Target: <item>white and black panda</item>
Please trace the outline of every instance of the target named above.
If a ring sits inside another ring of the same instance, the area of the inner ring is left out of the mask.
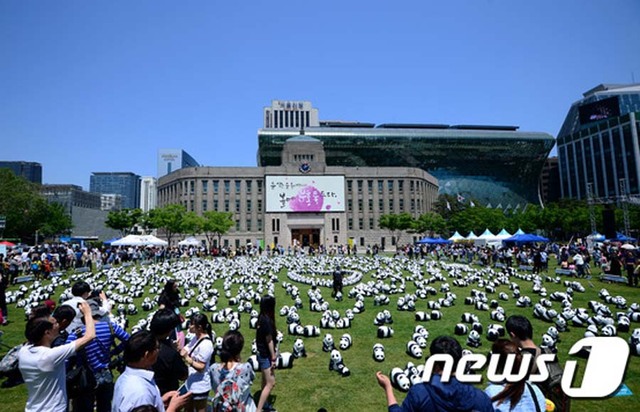
[[[390,372],[390,381],[395,388],[403,392],[408,392],[411,386],[410,380],[405,373],[401,368],[395,367]]]
[[[291,369],[293,366],[294,361],[295,357],[289,352],[280,352],[276,360],[276,368],[279,369]]]
[[[416,321],[426,321],[430,320],[430,315],[422,311],[417,311],[414,316]]]
[[[460,336],[467,335],[469,330],[468,331],[468,326],[462,323],[458,323],[457,325],[456,323],[454,330],[454,334]]]
[[[617,331],[615,326],[611,324],[606,324],[608,325],[603,326],[601,330],[602,337],[603,336],[609,336],[609,337],[613,336],[617,336]]]
[[[411,340],[407,343],[406,348],[406,353],[411,356],[417,359],[422,358],[423,352],[422,353],[422,348],[418,345],[416,341]]]
[[[332,335],[328,333],[327,333],[323,339],[323,345],[322,350],[325,352],[330,352],[335,349],[334,341]]]
[[[296,339],[293,345],[292,353],[294,358],[306,357],[307,355],[303,340],[299,338],[297,339]]]
[[[443,314],[442,313],[442,312],[438,310],[434,310],[431,312],[430,319],[433,320],[438,320],[442,319]]]
[[[251,366],[254,372],[258,372],[260,369],[259,364],[257,359],[257,355],[254,354],[254,355],[249,356],[248,360],[247,358],[247,364],[248,362]]]
[[[394,332],[394,331],[391,327],[384,325],[386,326],[379,326],[377,330],[377,337],[380,338],[389,338],[393,336]]]
[[[342,336],[339,343],[339,346],[341,350],[345,350],[349,349],[352,345],[352,339],[350,335],[346,333],[342,335]]]
[[[375,319],[374,317],[374,325],[376,326],[380,326],[385,324],[385,315],[383,312],[379,312],[376,315]]]
[[[320,330],[317,326],[313,325],[306,325],[308,326],[304,326],[303,336],[306,337],[315,337],[320,336]]]
[[[629,342],[631,354],[636,356],[640,356],[640,328],[639,328],[634,329],[634,330],[629,338]]]
[[[333,349],[331,352],[329,367],[329,371],[336,371],[340,373],[344,377],[349,376],[350,372],[348,368],[344,365],[343,360],[341,354],[337,349]]]
[[[469,333],[467,340],[467,345],[474,348],[478,348],[481,344],[481,339],[480,334],[479,332],[475,330],[471,330]]]
[[[385,359],[385,355],[384,346],[379,343],[375,343],[373,347],[373,359],[377,362],[383,362]]]

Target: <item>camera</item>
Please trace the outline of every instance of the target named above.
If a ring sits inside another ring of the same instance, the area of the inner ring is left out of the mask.
[[[121,355],[111,359],[109,365],[109,369],[114,369],[118,371],[119,373],[123,373],[125,369],[126,365],[124,361],[124,357],[125,356]]]

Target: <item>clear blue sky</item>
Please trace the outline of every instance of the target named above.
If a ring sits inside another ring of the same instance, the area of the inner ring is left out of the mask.
[[[522,131],[541,131],[556,136],[570,105],[597,84],[640,82],[640,1],[545,0],[541,1],[474,0],[464,1],[246,1],[41,1],[1,0],[0,5],[0,159],[42,162],[44,183],[73,183],[88,188],[91,171],[127,171],[155,177],[157,152],[161,148],[182,148],[207,166],[256,166],[257,130],[262,127],[262,111],[273,99],[310,100],[319,110],[320,118],[374,122],[519,125]]]

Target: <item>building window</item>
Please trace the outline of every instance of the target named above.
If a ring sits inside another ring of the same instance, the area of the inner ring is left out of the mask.
[[[364,225],[363,218],[359,218],[358,221],[358,229],[360,230],[364,229]]]
[[[353,220],[352,218],[348,218],[348,228],[349,230],[353,230]]]
[[[208,180],[202,180],[202,192],[206,194],[208,191]]]
[[[394,209],[393,206],[393,199],[389,199],[389,203],[388,201],[389,207],[389,213],[392,213]]]
[[[251,231],[252,230],[251,219],[248,219],[246,222],[247,231]]]
[[[252,206],[252,204],[251,199],[247,199],[246,204],[246,210],[247,212],[251,212]]]
[[[381,193],[383,192],[383,182],[382,180],[378,180],[377,182],[378,188],[378,192]]]
[[[257,229],[258,231],[262,231],[263,229],[263,223],[262,219],[258,219],[257,222]]]
[[[219,200],[215,199],[213,201],[213,210],[218,210],[218,205],[219,207],[218,201]]]
[[[188,210],[193,211],[194,211],[194,202],[195,204],[194,200],[190,200],[190,209]]]
[[[396,244],[396,240],[395,236],[392,236],[391,238],[391,242],[392,246],[395,246]]]
[[[241,200],[237,199],[235,201],[235,211],[239,213],[240,211],[240,201]]]
[[[378,203],[378,210],[381,214],[382,213],[384,208],[384,204],[383,199],[380,198],[378,201],[379,205]]]
[[[257,206],[258,212],[262,212],[262,199],[258,199],[257,202]]]
[[[362,193],[363,183],[363,181],[358,179],[357,184],[358,193]]]
[[[193,181],[188,182],[190,183],[190,193],[193,194],[195,190],[195,182]]]
[[[236,219],[235,222],[236,231],[239,231],[240,229],[240,220],[238,219]],[[238,246],[237,244],[236,247]]]
[[[352,191],[352,180],[347,180],[347,193],[351,193]]]
[[[374,229],[374,220],[373,218],[369,218],[369,228],[370,230]]]
[[[347,199],[347,205],[348,211],[350,211],[351,212],[353,208],[352,199]]]
[[[400,193],[403,193],[403,188],[404,184],[403,186],[404,181],[403,180],[399,180],[398,183],[398,188]]]
[[[256,181],[258,192],[258,193],[262,193],[263,182],[262,180],[258,180]]]
[[[224,210],[225,212],[229,212],[229,200],[227,199],[225,199],[224,204]]]
[[[363,211],[363,199],[358,199],[358,211],[361,212]]]
[[[241,181],[239,180],[235,180],[235,192],[237,193],[241,193]]]
[[[373,199],[368,199],[368,208],[369,212],[373,212]]]
[[[404,209],[404,199],[400,198],[402,199],[399,199],[399,207],[400,211],[403,211]]]
[[[207,211],[207,200],[205,199],[203,200],[202,201],[202,212]]]
[[[251,193],[252,187],[252,181],[250,180],[246,180],[245,183],[245,189],[247,193]]]
[[[364,237],[360,237],[360,246],[363,246],[361,247],[365,246],[365,241]]]
[[[367,181],[368,189],[368,193],[372,193],[373,191],[373,180],[369,180]]]
[[[332,231],[339,231],[340,229],[340,219],[338,218],[332,218]]]
[[[280,230],[280,222],[278,218],[274,218],[273,220],[272,218],[272,232],[279,232]]]
[[[338,236],[336,235],[334,235],[334,239],[333,240],[334,244],[337,244],[338,242]]]
[[[388,187],[388,189],[389,193],[393,193],[393,180],[389,180],[387,181]]]
[[[224,187],[225,193],[229,193],[230,189],[230,181],[228,180],[224,180]]]
[[[214,180],[213,183],[213,191],[214,193],[218,193],[219,189],[219,182],[218,180]]]
[[[415,200],[413,199],[411,199],[410,206],[412,212],[415,211]]]
[[[412,179],[410,182],[410,191],[412,191],[413,193],[414,189],[414,182]]]

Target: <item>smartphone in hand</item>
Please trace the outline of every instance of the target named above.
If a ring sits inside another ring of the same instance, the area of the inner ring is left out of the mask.
[[[178,395],[181,396],[187,393],[188,391],[188,387],[187,389],[186,383],[182,385],[181,385],[179,389],[178,390]]]

